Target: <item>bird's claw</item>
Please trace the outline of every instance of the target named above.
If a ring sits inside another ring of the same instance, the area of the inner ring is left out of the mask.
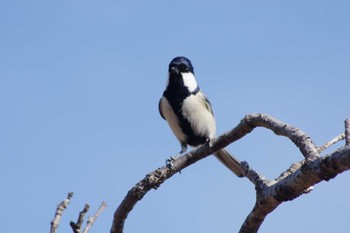
[[[179,155],[175,155],[177,156],[172,157],[174,156],[169,156],[171,157],[167,159],[166,162],[166,166],[173,171],[175,170],[175,168],[173,164],[174,161],[179,157],[181,156]],[[181,174],[181,171],[178,172]]]
[[[177,159],[172,156],[170,156],[166,161],[166,165],[168,165],[172,163],[174,161],[176,160],[174,159]]]
[[[213,146],[213,138],[211,137],[209,137],[206,142],[207,142],[210,148]]]

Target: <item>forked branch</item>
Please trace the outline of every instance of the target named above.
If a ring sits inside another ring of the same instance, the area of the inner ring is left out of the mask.
[[[137,202],[141,200],[150,189],[156,189],[165,181],[178,172],[218,150],[240,139],[252,131],[255,127],[264,127],[274,132],[275,134],[287,137],[298,147],[305,159],[298,163],[294,164],[274,180],[268,180],[251,168],[249,166],[247,162],[242,162],[242,169],[249,180],[255,185],[257,193],[257,198],[255,207],[248,216],[241,228],[240,233],[252,233],[257,231],[267,215],[281,204],[282,202],[292,200],[302,194],[310,191],[313,185],[323,180],[329,180],[344,171],[350,169],[350,145],[345,146],[328,156],[320,157],[319,155],[320,149],[314,144],[309,136],[299,129],[278,120],[270,116],[262,114],[252,114],[244,117],[236,127],[213,140],[211,147],[207,144],[201,146],[196,149],[189,152],[172,162],[171,166],[164,166],[146,175],[146,177],[137,183],[127,194],[115,212],[111,230],[111,233],[122,233],[126,218]],[[348,137],[350,142],[350,133],[346,134]]]

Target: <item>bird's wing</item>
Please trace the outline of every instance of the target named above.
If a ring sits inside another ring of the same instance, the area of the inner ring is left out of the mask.
[[[208,98],[202,93],[201,94],[203,98],[204,103],[208,111],[209,111],[213,114],[211,115],[214,115],[211,104]]]

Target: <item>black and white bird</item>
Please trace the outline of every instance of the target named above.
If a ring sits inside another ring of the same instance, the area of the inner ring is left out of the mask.
[[[194,70],[190,60],[185,57],[176,57],[170,62],[168,71],[169,73],[168,79],[165,90],[159,102],[159,111],[162,118],[166,120],[181,145],[181,150],[177,156],[183,154],[187,149],[187,145],[195,147],[208,142],[209,144],[215,136],[216,130],[216,125],[211,105],[210,103],[199,87],[194,76]],[[215,152],[215,156],[228,168],[238,176],[242,178],[243,174],[240,165],[240,161],[231,155],[224,149]]]

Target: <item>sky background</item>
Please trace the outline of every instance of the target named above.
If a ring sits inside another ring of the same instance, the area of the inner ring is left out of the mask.
[[[69,207],[65,212],[58,232],[71,232],[69,221],[76,220],[85,203],[91,204],[90,216],[96,211],[102,201],[107,201],[108,207],[100,216],[90,232],[109,232],[115,210],[130,188],[148,173],[165,164],[165,159],[179,151],[179,144],[158,112],[158,103],[166,82],[168,64],[173,57],[183,55],[191,59],[200,86],[212,102],[219,135],[236,126],[246,113],[266,113],[301,129],[311,136],[317,145],[321,145],[343,132],[344,120],[350,116],[349,100],[350,40],[350,2],[345,0],[275,1],[217,1],[213,3],[202,1],[83,1],[79,0],[43,1],[0,0],[0,218],[1,232],[48,232],[57,205],[72,190],[75,194]],[[152,190],[139,202],[126,220],[125,232],[139,233],[144,232],[237,232],[255,203],[255,188],[246,178],[238,179],[213,157],[208,157],[172,177],[157,190]],[[312,192],[282,205],[267,217],[259,232],[282,232],[287,233],[334,232],[343,233],[349,231],[348,219],[350,206],[350,171],[330,181],[318,184]],[[302,155],[289,140],[274,135],[266,129],[258,129],[227,148],[239,158],[248,162],[256,170],[272,180],[293,163],[302,159]],[[340,142],[324,152],[328,154],[345,143]]]

